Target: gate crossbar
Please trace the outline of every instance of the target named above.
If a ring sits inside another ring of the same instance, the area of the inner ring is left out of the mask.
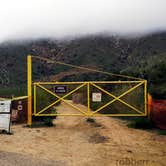
[[[39,83],[39,82],[34,83],[34,115],[39,116],[44,116],[63,115],[71,115],[89,116],[130,116],[146,116],[147,109],[146,108],[146,81],[138,81],[132,82],[131,80],[131,83],[137,83],[135,86],[129,89],[120,95],[118,96],[116,96],[104,89],[99,85],[95,85],[97,84],[110,83],[111,85],[112,81],[108,82],[79,82],[80,85],[62,97],[59,96],[55,93],[43,86],[44,85],[50,85],[47,83],[43,82]],[[130,104],[119,98],[121,98],[127,94],[133,91],[144,83],[145,83],[144,91],[144,95],[145,99],[144,98],[145,104],[145,113],[142,112]],[[90,86],[95,87],[105,93],[114,98],[110,101],[96,110],[95,111],[91,111],[90,104]],[[87,86],[87,112],[86,112],[82,110],[81,109],[65,100],[66,96],[67,97],[84,86]],[[59,98],[58,99],[38,112],[36,112],[36,88],[37,86],[57,98]],[[116,101],[118,101],[130,108],[138,113],[139,114],[105,114],[107,115],[101,114],[103,115],[97,114],[100,110],[101,110],[110,105]],[[63,102],[69,105],[77,110],[83,114],[43,114],[42,113],[50,108],[54,105],[60,101],[64,101]],[[58,82],[54,83],[52,83],[53,84],[62,84]],[[70,82],[70,84],[74,84],[76,83],[74,82]],[[77,82],[76,82],[77,85],[79,83]],[[126,82],[129,83],[129,81]],[[65,83],[64,81],[63,85]],[[117,82],[115,83],[120,83],[118,82]],[[51,82],[50,84],[51,85]]]
[[[62,100],[64,102],[74,108],[80,111],[81,113],[85,114],[87,113],[81,110],[81,109],[70,103],[63,99],[65,98],[73,93],[79,89],[86,85],[86,83],[84,83],[82,84],[67,94],[62,97],[60,97],[51,91],[44,87],[39,84],[34,84],[38,86],[49,93],[58,98],[58,100],[57,100],[51,104],[41,110],[37,113],[35,114],[38,115],[40,114],[51,107],[57,103]],[[34,99],[36,100],[36,95]]]
[[[100,87],[93,83],[91,83],[93,86],[104,92],[110,96],[114,98],[114,99],[109,102],[98,109],[91,114],[94,114],[98,112],[104,108],[111,104],[117,100],[127,106],[131,108],[137,112],[141,114],[143,113],[131,105],[120,99],[122,97],[129,93],[135,89],[143,84],[145,82],[142,82],[138,84],[125,92],[119,96],[117,97],[112,94],[109,92]]]

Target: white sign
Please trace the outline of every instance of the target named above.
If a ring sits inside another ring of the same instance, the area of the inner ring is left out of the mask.
[[[5,130],[10,133],[10,117],[11,113],[10,110],[11,100],[6,100],[4,101],[0,101],[0,130]]]
[[[95,102],[101,102],[102,94],[100,93],[92,93],[92,101]]]

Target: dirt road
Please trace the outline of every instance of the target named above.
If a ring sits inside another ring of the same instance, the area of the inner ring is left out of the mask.
[[[15,125],[11,127],[15,135],[0,135],[0,165],[11,166],[17,165],[32,166],[40,165],[57,166],[127,166],[166,166],[166,137],[156,135],[156,134],[141,130],[131,129],[126,126],[125,122],[118,119],[107,117],[96,117],[96,123],[90,123],[86,122],[86,117],[59,117],[55,121],[56,126],[49,128],[23,128],[22,125]],[[57,111],[63,113],[77,113],[74,109],[63,103],[57,107]],[[83,109],[87,107],[81,105],[76,105]]]

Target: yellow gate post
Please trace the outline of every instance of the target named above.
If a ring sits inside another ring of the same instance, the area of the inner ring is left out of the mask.
[[[27,104],[28,108],[28,114],[27,125],[30,126],[31,126],[32,122],[32,60],[31,55],[28,55],[27,58],[27,86],[28,100],[28,106]]]

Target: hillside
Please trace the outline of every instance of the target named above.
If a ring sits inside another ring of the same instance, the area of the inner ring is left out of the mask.
[[[166,72],[166,32],[161,32],[137,38],[131,38],[129,39],[112,36],[88,36],[66,41],[59,41],[47,39],[32,41],[25,41],[23,42],[19,41],[5,42],[0,44],[0,59],[1,63],[0,68],[0,85],[1,89],[0,92],[1,96],[14,94],[17,95],[25,94],[26,80],[26,58],[27,54],[37,55],[72,64],[85,66],[113,72],[116,73],[121,73],[138,77],[148,79],[150,91],[155,98],[166,98],[166,84],[165,86],[166,78],[165,74]],[[44,66],[34,66],[34,79],[42,80],[44,79],[59,78],[64,81],[69,80],[104,79],[108,79],[107,77],[91,73],[79,72],[72,69],[63,67],[63,66],[54,65],[47,66],[44,70]]]

